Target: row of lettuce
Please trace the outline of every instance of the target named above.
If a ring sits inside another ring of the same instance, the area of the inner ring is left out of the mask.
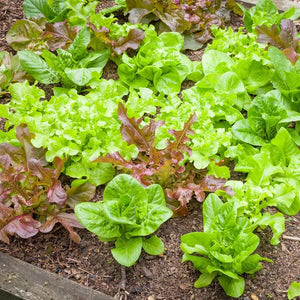
[[[203,1],[210,6],[208,13],[197,0],[193,8],[178,1],[165,1],[163,6],[156,1],[116,1],[117,6],[96,12],[96,2],[65,0],[46,1],[24,0],[24,11],[27,19],[17,21],[7,35],[8,43],[19,52],[14,56],[7,52],[0,52],[0,85],[2,94],[10,93],[11,101],[0,105],[0,116],[6,119],[5,128],[0,134],[0,240],[9,243],[9,235],[16,234],[25,239],[41,232],[50,232],[56,223],[61,223],[70,233],[70,237],[76,242],[80,242],[80,236],[72,229],[85,227],[97,235],[101,241],[114,241],[113,257],[122,265],[131,266],[138,260],[142,250],[155,256],[165,251],[162,241],[154,235],[145,239],[173,215],[184,216],[188,214],[188,203],[193,199],[203,203],[204,232],[194,232],[182,236],[183,261],[191,261],[201,274],[194,287],[207,287],[216,277],[228,296],[239,297],[246,287],[242,273],[252,274],[262,268],[260,261],[269,260],[253,253],[259,245],[259,237],[253,233],[256,228],[270,226],[273,232],[271,244],[276,245],[285,229],[284,214],[295,215],[300,211],[300,78],[299,41],[294,20],[300,13],[293,8],[281,14],[271,0],[261,0],[248,11],[229,0],[226,8],[243,12],[246,31],[241,28],[238,32],[217,27],[225,23],[221,1]],[[213,40],[206,48],[200,61],[191,61],[181,49],[196,49],[213,36]],[[106,80],[101,78],[105,66],[110,59],[117,65],[118,80]],[[102,201],[96,203],[88,202],[94,197],[95,187],[107,183]],[[50,100],[45,100],[45,93],[37,84],[57,84]],[[130,23],[119,24],[112,13],[121,10],[129,14]],[[62,173],[73,178],[71,186],[63,186],[59,178]],[[240,172],[240,180],[232,180],[232,164],[235,172]],[[297,295],[298,284],[294,283],[289,298]],[[177,16],[178,24],[172,23],[168,16]],[[280,211],[272,214],[268,207],[275,207]],[[205,31],[201,31],[202,21],[205,16]],[[156,22],[154,27],[146,22]]]

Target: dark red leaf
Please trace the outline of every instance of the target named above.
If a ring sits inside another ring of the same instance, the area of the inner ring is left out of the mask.
[[[272,46],[279,48],[290,61],[295,64],[298,59],[299,55],[296,53],[300,51],[300,40],[297,36],[297,30],[295,25],[292,20],[287,20],[283,19],[281,22],[280,31],[276,24],[272,25],[269,29],[266,25],[258,26],[256,27],[256,31],[258,35],[257,40],[261,43],[267,43]]]
[[[80,228],[84,228],[79,222],[76,217],[75,214],[71,213],[60,213],[54,216],[49,216],[46,221],[40,226],[39,230],[44,233],[47,233],[51,231],[56,223],[59,223],[68,230],[70,234],[70,238],[76,243],[80,243],[80,239],[79,235],[75,232],[74,233],[73,227]]]
[[[132,49],[136,50],[139,46],[145,37],[145,35],[143,31],[139,29],[130,29],[130,30],[127,36],[123,38],[124,37],[119,38],[119,39],[116,43],[116,44],[113,48],[114,51],[119,55],[120,55],[128,49]]]
[[[64,207],[66,203],[67,195],[66,191],[62,188],[61,183],[60,181],[56,180],[55,179],[52,185],[48,190],[47,196],[49,200],[49,203],[56,203],[58,206],[63,207]]]
[[[47,40],[47,43],[51,51],[55,51],[58,49],[67,49],[72,43],[78,33],[80,29],[80,28],[76,27],[72,27],[68,25],[67,20],[63,22],[57,22],[52,24],[46,23],[45,27],[45,31],[43,35],[42,34],[42,39]]]

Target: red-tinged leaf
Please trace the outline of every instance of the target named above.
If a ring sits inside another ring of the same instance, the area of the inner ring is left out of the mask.
[[[267,43],[272,46],[279,48],[290,61],[295,64],[299,56],[299,55],[296,53],[300,51],[300,40],[297,36],[297,28],[292,20],[287,20],[283,19],[281,22],[281,26],[280,33],[276,24],[272,25],[269,29],[266,25],[258,26],[256,27],[256,31],[258,35],[257,40],[261,43]]]
[[[216,178],[212,175],[204,177],[200,184],[200,188],[201,187],[203,191],[210,192],[214,192],[217,190],[221,190],[225,191],[228,195],[233,196],[234,194],[234,193],[233,189],[229,186],[224,186],[225,182],[226,184],[226,179],[220,178]]]
[[[160,31],[173,31],[178,32],[194,40],[194,42],[189,43],[185,42],[185,49],[200,49],[212,36],[210,29],[213,24],[223,28],[225,23],[230,23],[230,10],[238,11],[237,6],[234,0],[229,0],[226,7],[221,6],[221,0],[193,0],[189,1],[161,0],[126,0],[127,7],[129,11],[129,18],[130,22],[136,24],[142,22],[158,22],[157,26]]]
[[[49,203],[56,203],[58,206],[63,207],[64,207],[67,199],[67,195],[66,191],[62,188],[61,183],[60,181],[56,180],[53,183],[53,184],[48,190],[47,196],[49,200]]]
[[[70,238],[76,243],[80,243],[80,239],[79,235],[75,232],[74,233],[73,227],[80,228],[84,228],[79,222],[76,217],[75,214],[71,213],[61,213],[53,216],[49,216],[45,222],[40,226],[39,230],[44,233],[47,233],[51,231],[56,223],[59,223],[68,230],[70,234]]]
[[[156,122],[153,120],[150,121],[150,124],[145,126],[141,129],[139,126],[143,118],[135,119],[134,117],[128,118],[127,114],[127,110],[124,105],[120,102],[118,106],[118,113],[119,119],[122,123],[121,128],[121,133],[123,138],[127,143],[136,145],[136,146],[140,152],[144,152],[149,153],[154,147],[153,145],[155,137],[155,133],[156,129],[164,124],[163,122]]]
[[[55,171],[49,168],[44,168],[41,164],[40,160],[39,160],[35,158],[32,158],[27,161],[28,171],[29,171],[33,174],[31,175],[37,176],[40,180],[40,184],[44,184],[50,186],[52,183],[53,178],[55,178]]]
[[[58,157],[55,157],[54,160],[54,164],[56,167],[55,173],[56,175],[56,179],[58,179],[60,175],[63,168],[65,161],[66,163],[67,158],[62,159]]]
[[[192,151],[190,147],[185,144],[191,140],[188,136],[189,135],[194,135],[194,131],[190,127],[197,121],[197,117],[195,113],[191,115],[187,122],[184,125],[183,129],[179,131],[174,130],[169,128],[168,132],[174,136],[177,142],[171,145],[172,149],[177,150],[184,151],[190,154],[191,156],[192,152],[191,154]]]
[[[31,215],[27,214],[25,215],[21,215],[14,218],[1,229],[2,233],[11,235],[17,234],[18,235],[22,238],[29,238],[35,235],[39,232],[38,228],[40,227],[41,223],[38,221],[33,219]]]
[[[170,199],[175,199],[179,201],[180,205],[181,206],[174,210],[174,212],[176,215],[183,214],[184,212],[184,216],[188,214],[187,205],[190,201],[192,198],[193,194],[193,190],[183,187],[179,187],[177,190],[172,192],[173,191],[168,190],[167,193],[168,197],[172,198]]]
[[[78,186],[70,188],[67,192],[67,205],[73,209],[74,209],[75,205],[80,204],[78,203],[85,202],[91,200],[94,196],[95,195],[96,187],[93,185],[86,182]]]
[[[0,143],[0,156],[8,155],[14,163],[19,164],[24,164],[24,155],[25,153],[23,149],[19,147],[15,147],[11,145],[6,143],[2,143],[1,145]]]
[[[133,162],[128,162],[123,158],[119,152],[116,152],[111,154],[107,154],[103,157],[100,157],[94,160],[93,162],[97,162],[110,163],[116,166],[120,166],[126,169],[130,170],[135,166],[131,163]]]
[[[114,51],[119,55],[120,55],[128,49],[132,49],[136,50],[139,46],[145,37],[145,35],[143,31],[139,29],[130,29],[130,30],[127,36],[123,38],[124,37],[119,38],[119,39],[116,43],[116,44],[113,48]]]
[[[297,53],[296,52],[294,48],[290,47],[290,48],[285,49],[282,51],[284,55],[285,55],[288,60],[290,60],[293,65],[295,65],[300,55]]]
[[[45,158],[45,154],[47,150],[48,149],[36,148],[32,145],[31,140],[35,137],[35,133],[30,133],[28,128],[26,124],[20,124],[16,129],[16,136],[17,138],[23,146],[24,149],[26,154],[26,159],[27,163],[31,158],[39,159],[41,163],[42,167],[43,166],[49,165]]]
[[[67,49],[72,43],[78,33],[80,29],[80,28],[76,27],[72,27],[68,25],[67,21],[63,21],[65,22],[57,22],[52,24],[46,23],[45,27],[45,31],[42,37],[42,39],[46,40],[50,50],[52,51],[56,51],[58,49]]]

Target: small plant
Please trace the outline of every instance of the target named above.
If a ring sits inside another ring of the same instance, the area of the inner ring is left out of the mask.
[[[240,276],[244,273],[253,274],[262,268],[260,261],[264,260],[271,262],[272,261],[257,254],[250,255],[257,249],[260,241],[258,237],[249,230],[250,223],[247,217],[237,217],[237,206],[234,201],[223,203],[215,194],[210,194],[205,201],[203,205],[203,214],[204,232],[194,232],[183,235],[181,239],[181,248],[184,253],[182,262],[190,261],[195,265],[193,266],[201,272],[199,279],[195,282],[194,286],[198,288],[208,286],[216,277],[228,296],[234,297],[238,297],[243,294],[245,286],[245,282],[244,278]]]
[[[18,140],[23,147],[15,147],[7,143],[0,144],[0,241],[9,243],[8,235],[16,234],[23,238],[28,238],[33,236],[40,231],[45,233],[50,232],[56,223],[60,223],[69,231],[71,239],[76,242],[80,242],[80,238],[78,234],[74,232],[73,227],[82,228],[75,216],[72,210],[77,203],[90,200],[94,195],[95,191],[95,186],[85,183],[73,187],[65,192],[58,178],[62,169],[65,160],[55,157],[54,162],[56,169],[46,167],[48,164],[44,157],[46,150],[33,147],[31,143],[34,134],[30,133],[26,125],[22,124],[16,128]]]
[[[164,246],[162,241],[155,235],[147,239],[146,237],[156,231],[160,225],[169,219],[172,215],[172,211],[166,207],[165,198],[162,188],[156,184],[143,188],[141,184],[134,178],[125,174],[117,175],[106,187],[103,196],[103,200],[96,203],[82,203],[75,206],[75,213],[81,224],[90,231],[96,234],[101,241],[115,241],[115,248],[111,250],[113,257],[122,265],[128,267],[133,265],[138,259],[142,250],[151,255],[158,255],[164,252]]]

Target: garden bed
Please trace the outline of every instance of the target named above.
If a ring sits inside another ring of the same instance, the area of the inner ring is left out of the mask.
[[[35,266],[46,270],[100,292],[112,296],[117,295],[121,278],[120,265],[115,261],[110,251],[113,246],[111,242],[100,242],[94,234],[82,229],[76,230],[82,239],[79,245],[70,240],[68,232],[57,224],[51,233],[43,234],[39,233],[34,237],[25,240],[18,237],[10,237],[10,246],[0,242],[0,251]],[[162,299],[194,299],[209,300],[230,299],[216,281],[206,288],[197,289],[192,286],[201,273],[194,269],[191,263],[181,263],[183,253],[180,249],[180,239],[182,235],[190,232],[203,230],[202,215],[202,204],[192,200],[189,206],[189,215],[183,218],[173,218],[164,223],[156,233],[161,238],[165,245],[165,252],[159,256],[151,256],[144,253],[135,265],[127,269],[127,280],[125,296],[129,299],[157,300]],[[300,280],[300,260],[299,241],[297,237],[300,237],[300,213],[295,216],[286,217],[286,230],[284,236],[280,238],[281,243],[275,247],[269,244],[273,233],[268,229],[258,232],[261,242],[257,252],[262,256],[271,259],[273,263],[263,262],[263,269],[253,275],[245,275],[246,283],[245,293],[238,299],[249,300],[286,299],[287,290],[291,282]],[[0,16],[3,21],[0,25],[0,51],[4,50],[13,52],[5,41],[6,33],[14,21],[23,18],[22,0],[2,0],[0,6]],[[109,63],[104,70],[104,79],[117,78],[116,67],[113,63]],[[201,51],[195,52],[190,50],[185,52],[194,60],[200,59]],[[101,200],[104,187],[99,185],[94,201]],[[231,24],[236,30],[240,25],[242,20],[238,17],[234,17]],[[114,1],[103,1],[103,5],[111,5]],[[2,103],[9,100],[6,95],[0,99]],[[13,279],[10,285],[14,284]],[[291,237],[296,237],[294,241]]]

